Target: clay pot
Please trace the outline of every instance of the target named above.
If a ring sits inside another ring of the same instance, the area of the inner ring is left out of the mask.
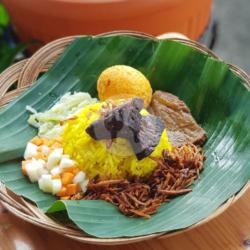
[[[192,39],[198,40],[205,30],[208,24],[211,14],[212,0],[121,0],[28,0],[2,0],[11,15],[12,21],[20,38],[24,41],[37,40],[41,42],[41,45],[57,38],[71,35],[84,34],[97,34],[113,30],[135,30],[155,35],[161,35],[167,32],[180,32]]]

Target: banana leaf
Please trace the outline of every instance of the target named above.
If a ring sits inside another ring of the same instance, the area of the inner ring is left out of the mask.
[[[157,41],[117,35],[112,37],[85,37],[76,39],[65,51],[49,71],[45,74],[28,90],[6,107],[0,110],[0,179],[14,192],[36,203],[38,207],[49,214],[61,211],[66,211],[70,219],[81,229],[92,236],[113,238],[145,235],[160,232],[167,232],[188,227],[200,221],[213,213],[216,209],[244,186],[250,177],[250,109],[250,95],[243,80],[232,72],[224,62],[215,59],[192,48],[174,41]],[[117,64],[125,64],[136,68],[141,71],[149,78],[153,88],[170,92],[178,96],[186,102],[196,119],[206,130],[208,134],[208,140],[205,146],[206,159],[205,168],[200,177],[194,184],[192,192],[174,199],[170,202],[162,205],[158,212],[149,219],[129,218],[121,214],[115,206],[103,201],[58,201],[52,196],[41,192],[35,184],[31,184],[21,173],[20,162],[27,141],[36,134],[36,130],[27,124],[28,114],[25,109],[26,105],[30,105],[39,111],[44,111],[53,105],[67,91],[85,91],[96,97],[96,82],[99,75],[106,67]]]

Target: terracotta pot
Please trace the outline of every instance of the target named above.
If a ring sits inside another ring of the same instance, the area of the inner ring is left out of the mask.
[[[41,0],[2,0],[7,8],[20,38],[25,41],[36,40],[46,43],[60,37],[79,34],[96,34],[114,30],[136,30],[158,36],[168,32],[180,32],[194,40],[198,40],[205,30],[208,24],[211,14],[212,0],[135,0]]]

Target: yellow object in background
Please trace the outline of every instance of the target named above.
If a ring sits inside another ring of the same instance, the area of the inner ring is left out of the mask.
[[[144,105],[146,108],[150,104],[152,96],[152,89],[149,80],[139,71],[129,66],[123,65],[117,65],[108,68],[103,71],[99,77],[97,84],[98,95],[100,100],[103,101],[110,99],[128,99],[136,97],[141,97],[144,101]]]

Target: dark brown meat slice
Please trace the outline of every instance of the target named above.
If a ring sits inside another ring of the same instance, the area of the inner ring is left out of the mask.
[[[147,115],[149,116],[142,116],[139,133],[135,136],[136,140],[129,140],[132,147],[136,155],[138,160],[140,160],[148,156],[154,151],[155,147],[159,144],[160,138],[165,127],[163,122],[162,122],[160,118],[152,115]]]
[[[92,123],[86,130],[89,135],[96,140],[110,139],[119,138],[117,137],[123,138],[127,138],[132,137],[134,133],[139,133],[141,116],[140,111],[143,107],[143,100],[139,98],[134,98],[119,106],[113,109],[108,112],[100,119]]]
[[[140,111],[143,107],[143,99],[135,98],[115,108],[106,113],[102,118],[97,120],[91,124],[87,127],[86,131],[90,136],[96,140],[110,139],[119,138],[123,138],[129,141],[138,160],[140,160],[148,156],[152,153],[154,149],[159,143],[161,136],[162,132],[164,129],[164,123],[160,119],[160,118],[152,115],[144,116],[140,115]]]
[[[175,146],[180,146],[187,143],[193,143],[197,145],[203,144],[207,138],[205,130],[199,126],[193,117],[189,109],[184,102],[180,100],[177,96],[169,93],[160,91],[156,91],[153,95],[149,110],[151,113],[161,118],[161,119],[165,124],[166,129],[167,129],[170,142]]]

